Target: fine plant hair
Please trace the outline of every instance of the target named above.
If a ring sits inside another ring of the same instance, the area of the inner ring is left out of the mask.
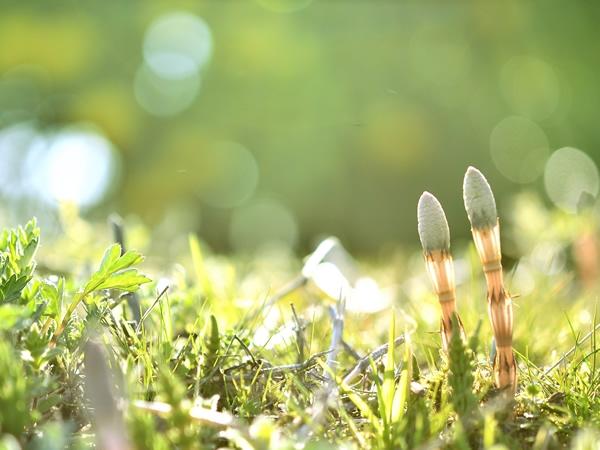
[[[459,335],[463,340],[465,335],[463,326],[456,310],[456,298],[454,268],[450,248],[450,232],[446,217],[440,202],[430,192],[424,192],[419,199],[417,210],[419,236],[422,244],[426,267],[441,308],[441,320],[440,329],[443,350],[447,351],[454,330],[459,330]],[[452,315],[456,315],[456,325],[453,325]]]
[[[513,321],[512,300],[504,285],[501,258],[499,223],[494,195],[487,181],[481,172],[473,167],[469,167],[465,175],[463,189],[465,207],[471,226],[474,242],[482,264],[487,286],[488,312],[492,327],[496,345],[496,352],[493,363],[495,383],[498,388],[515,392],[517,379],[516,364],[512,347]]]
[[[479,411],[478,400],[473,392],[474,378],[473,374],[474,366],[474,353],[472,349],[477,347],[477,334],[479,330],[470,339],[469,346],[465,345],[465,342],[457,336],[453,335],[450,342],[449,351],[449,366],[448,383],[452,390],[451,400],[452,406],[463,426],[463,429],[468,430],[475,427],[481,418]],[[458,325],[458,318],[454,314],[452,321],[454,325]]]

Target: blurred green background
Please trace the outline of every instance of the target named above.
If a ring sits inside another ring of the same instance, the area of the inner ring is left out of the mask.
[[[365,0],[244,0],[112,2],[0,2],[0,215],[4,225],[33,214],[52,224],[59,202],[74,202],[88,218],[103,220],[112,210],[155,226],[197,233],[218,251],[251,251],[276,241],[302,251],[323,234],[335,233],[354,252],[373,252],[390,245],[417,243],[415,204],[422,190],[431,190],[443,202],[455,237],[467,237],[469,230],[461,199],[462,176],[468,164],[478,166],[493,184],[502,212],[514,191],[535,190],[560,207],[573,213],[582,192],[598,194],[598,143],[597,108],[600,91],[598,5],[588,2],[553,3],[541,2],[412,2]]]

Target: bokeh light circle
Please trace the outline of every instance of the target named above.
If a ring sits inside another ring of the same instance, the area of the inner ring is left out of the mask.
[[[595,197],[597,196],[600,184],[598,170],[593,160],[584,152],[575,148],[569,147],[565,147],[555,151],[550,157],[546,165],[544,175],[544,183],[547,194],[552,201],[559,207],[566,211],[573,213],[577,212],[579,202],[583,194],[587,193]]]
[[[13,125],[0,131],[0,158],[2,162],[0,165],[0,191],[4,196],[12,198],[18,198],[26,194],[27,186],[31,179],[31,173],[26,172],[23,162],[30,149],[35,143],[41,139],[37,132],[30,123],[25,122]]]
[[[134,91],[135,97],[139,105],[147,112],[153,115],[161,117],[173,116],[187,109],[194,101],[199,91],[200,83],[200,77],[196,74],[192,74],[185,78],[175,80],[163,78],[152,71],[147,65],[142,65],[137,71],[134,82]]]
[[[490,150],[493,161],[500,172],[509,180],[519,183],[530,183],[542,175],[549,152],[549,144],[545,133],[538,125],[525,117],[512,116],[504,119],[495,126],[490,136]]]
[[[533,268],[546,275],[556,275],[560,273],[564,270],[566,263],[566,256],[564,247],[557,243],[547,242],[542,242],[535,246],[531,253],[531,263]]]
[[[541,120],[546,118],[555,111],[558,106],[560,95],[560,85],[559,80],[552,66],[540,59],[528,56],[519,56],[509,60],[502,69],[500,77],[500,86],[505,99],[517,113],[528,117],[534,120]]]
[[[203,197],[208,204],[215,207],[228,208],[239,206],[252,196],[258,184],[259,176],[258,165],[252,153],[240,144],[233,142],[223,142],[214,146],[211,150],[211,178],[206,189],[203,193]]]
[[[535,291],[535,279],[532,273],[532,271],[528,264],[525,260],[521,260],[518,264],[513,274],[512,279],[510,283],[511,288],[510,291],[525,296]]]
[[[50,202],[70,202],[82,208],[87,208],[95,205],[102,201],[113,184],[120,167],[117,153],[112,145],[105,137],[98,133],[82,129],[68,129],[59,132],[49,140],[47,148],[39,148],[31,153],[25,164],[37,174],[34,186],[40,196]]]
[[[209,62],[213,48],[213,42],[211,30],[201,18],[187,12],[177,11],[162,15],[150,25],[144,37],[143,52],[145,61],[154,73],[165,79],[181,79],[196,75]]]
[[[0,194],[15,201],[40,201],[44,204],[52,206],[62,202],[70,202],[83,209],[94,206],[101,202],[114,187],[120,173],[120,156],[108,139],[97,130],[87,127],[75,126],[51,132],[41,132],[29,123],[21,123],[0,131],[0,153],[3,163],[0,167]]]
[[[230,230],[230,241],[234,250],[244,252],[256,251],[269,246],[277,246],[291,248],[297,243],[298,235],[298,227],[294,216],[291,211],[278,201],[271,199],[263,199],[235,210],[232,215]]]

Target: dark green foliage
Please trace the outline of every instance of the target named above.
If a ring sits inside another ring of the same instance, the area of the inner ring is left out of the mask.
[[[35,266],[33,259],[39,243],[40,230],[37,228],[36,221],[32,220],[24,228],[20,227],[14,230],[4,230],[0,236],[0,330],[17,329],[22,329],[30,325],[33,317],[37,312],[41,312],[39,303],[33,297],[22,299],[22,294],[31,279]]]
[[[13,347],[6,341],[2,340],[0,343],[0,433],[9,433],[15,436],[19,437],[26,431],[26,427],[31,423],[32,417],[30,409],[31,395],[30,396],[31,389],[20,358],[16,355]]]
[[[90,278],[82,290],[77,293],[62,318],[56,316],[57,327],[52,337],[51,345],[55,345],[58,339],[62,334],[77,306],[83,301],[87,301],[94,300],[94,296],[103,291],[111,289],[116,291],[135,292],[143,284],[147,283],[151,280],[140,273],[134,266],[138,264],[143,260],[143,256],[137,252],[133,251],[128,251],[123,253],[119,244],[114,244],[105,251],[99,268]],[[50,322],[48,320],[44,327],[44,331]]]
[[[294,314],[282,303],[276,305],[282,318],[277,328],[268,330],[271,341],[259,345],[255,336],[268,323],[261,304],[237,306],[241,295],[234,277],[223,287],[212,280],[213,298],[208,302],[198,299],[198,291],[185,276],[158,299],[156,284],[143,285],[149,280],[136,270],[142,256],[132,251],[121,255],[118,246],[109,247],[97,269],[87,276],[41,277],[36,273],[31,243],[39,241],[39,231],[33,226],[3,233],[2,263],[6,274],[0,281],[5,296],[0,304],[0,446],[11,440],[24,449],[101,448],[100,428],[121,427],[123,441],[140,450],[238,448],[258,450],[292,448],[306,442],[306,448],[336,448],[355,444],[358,448],[395,449],[434,448],[492,448],[500,443],[508,448],[544,448],[540,442],[553,442],[568,446],[582,427],[599,426],[597,343],[594,338],[578,344],[571,358],[546,377],[525,355],[518,358],[529,368],[521,374],[523,391],[518,394],[514,410],[490,395],[489,358],[479,346],[479,326],[466,345],[456,336],[451,340],[448,359],[438,358],[439,341],[432,342],[427,327],[413,329],[412,320],[403,320],[402,330],[396,330],[395,316],[386,311],[380,315],[345,315],[344,341],[354,351],[339,350],[331,376],[342,377],[356,365],[355,354],[363,355],[387,341],[389,347],[348,386],[329,386],[328,404],[318,405],[326,382],[324,365],[331,335],[331,323],[324,304],[312,303],[317,313],[308,319],[304,334],[307,357],[298,361]],[[137,291],[145,318],[139,326],[127,320],[122,292]],[[235,418],[227,425],[191,415],[196,409]],[[582,448],[596,435],[582,431],[577,448]],[[467,326],[482,317],[464,308]],[[195,259],[210,275],[211,262]],[[304,313],[301,293],[294,308]],[[394,351],[393,345],[401,334],[404,338]],[[314,416],[317,407],[323,407],[323,414]],[[66,323],[63,333],[55,332]]]
[[[214,315],[210,315],[210,328],[208,334],[208,338],[205,345],[206,349],[204,356],[204,372],[205,376],[211,374],[216,366],[218,361],[220,350],[220,338],[217,320]]]
[[[35,266],[33,259],[39,244],[40,231],[35,220],[31,220],[24,228],[22,227],[12,230],[4,230],[0,235],[0,280],[3,284],[11,277],[18,279],[22,277],[31,277]],[[6,302],[6,295],[4,299]]]
[[[160,430],[156,419],[152,416],[143,411],[138,411],[133,408],[130,412],[131,416],[128,421],[130,436],[137,450],[153,449],[154,450],[166,450],[170,448],[167,437]]]
[[[402,431],[406,442],[405,447],[409,449],[417,448],[420,445],[428,441],[431,435],[431,427],[430,418],[431,412],[428,403],[423,395],[414,395],[412,399],[411,407],[407,411],[406,419]]]
[[[168,431],[166,435],[167,440],[172,447],[194,450],[198,449],[212,448],[211,444],[216,438],[216,433],[211,429],[206,429],[196,423],[190,416],[190,409],[192,405],[188,398],[188,393],[184,383],[167,367],[160,367],[158,371],[158,376],[159,398],[173,407],[172,411],[165,420],[165,424]]]
[[[453,333],[450,343],[449,350],[449,365],[448,384],[452,390],[451,395],[451,401],[453,408],[462,424],[464,428],[468,430],[477,424],[480,419],[478,400],[473,391],[474,379],[473,372],[474,368],[472,348],[477,346],[476,341],[470,343],[470,347],[466,347],[459,333]],[[456,316],[452,316],[453,330],[459,329]]]

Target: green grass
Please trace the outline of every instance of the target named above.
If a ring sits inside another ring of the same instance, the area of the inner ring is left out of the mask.
[[[209,253],[195,237],[179,241],[178,257],[143,261],[139,252],[120,253],[120,246],[110,245],[108,235],[75,217],[63,218],[63,235],[45,244],[35,222],[0,235],[0,448],[54,449],[71,448],[203,449],[366,448],[391,449],[471,448],[600,449],[600,363],[596,335],[582,339],[596,324],[597,284],[584,288],[571,249],[583,230],[595,229],[595,218],[587,215],[576,217],[545,210],[528,198],[518,200],[514,219],[504,225],[513,254],[520,253],[527,277],[518,269],[507,271],[507,286],[512,290],[534,285],[515,300],[515,345],[519,370],[519,389],[513,401],[492,388],[490,358],[491,331],[486,315],[485,288],[473,247],[453,250],[459,266],[458,305],[470,342],[454,339],[448,357],[440,353],[437,302],[428,285],[420,255],[407,253],[362,265],[361,269],[395,288],[394,307],[372,314],[350,312],[341,301],[330,300],[310,282],[270,305],[267,299],[300,273],[302,261],[283,255],[228,259]],[[548,273],[539,243],[560,248],[566,264]],[[131,241],[156,252],[147,230],[133,226]],[[366,359],[357,376],[342,381],[365,355],[387,343],[374,360]],[[139,302],[143,321],[135,323],[129,305]],[[547,221],[543,230],[531,229],[531,218]],[[555,369],[547,370],[574,345],[575,349]]]

